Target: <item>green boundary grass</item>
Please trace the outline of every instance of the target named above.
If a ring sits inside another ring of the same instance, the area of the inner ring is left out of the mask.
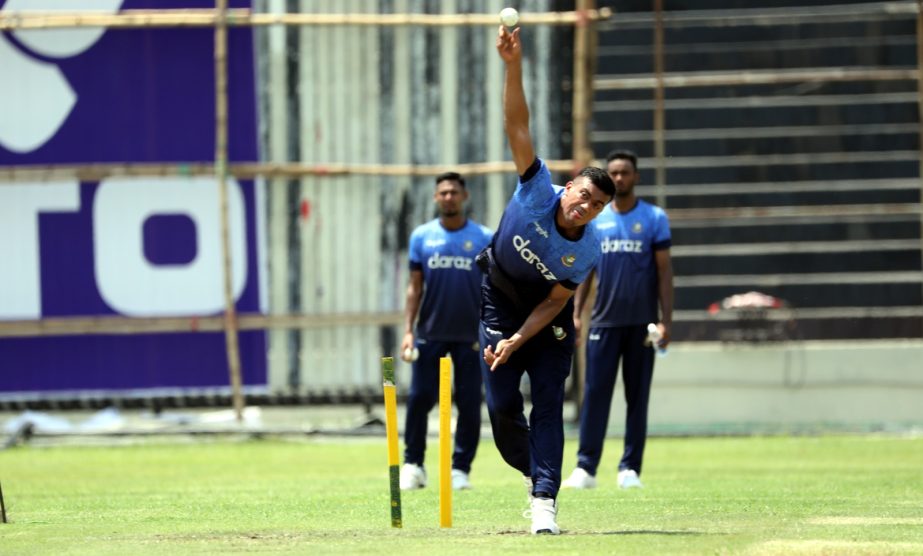
[[[10,524],[0,524],[0,554],[225,554],[229,553],[330,554],[564,554],[923,554],[923,438],[877,435],[825,437],[651,438],[648,444],[643,490],[621,491],[614,485],[621,440],[608,441],[597,490],[562,492],[559,497],[561,537],[532,537],[521,513],[526,507],[524,490],[516,473],[502,462],[489,438],[483,441],[471,476],[475,489],[454,494],[452,529],[438,528],[437,445],[433,440],[428,449],[429,488],[402,494],[404,529],[390,528],[387,452],[384,437],[298,440],[207,441],[195,444],[160,443],[110,447],[63,446],[51,447],[20,446],[0,453],[0,476]],[[567,442],[564,473],[572,469],[576,444]]]

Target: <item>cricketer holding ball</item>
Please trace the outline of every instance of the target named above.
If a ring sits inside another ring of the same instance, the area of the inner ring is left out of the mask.
[[[424,466],[428,415],[439,399],[439,358],[451,355],[454,371],[455,402],[458,412],[452,467],[453,489],[470,488],[468,475],[480,440],[482,384],[479,366],[478,324],[481,272],[474,262],[476,255],[491,239],[492,231],[465,216],[464,206],[469,196],[463,179],[458,173],[448,172],[437,176],[434,197],[439,216],[415,229],[411,234],[409,249],[410,278],[406,293],[405,332],[400,349],[405,361],[412,362],[412,377],[406,408],[404,464],[401,469],[400,486],[405,490],[425,487],[427,481]]]
[[[601,256],[598,241],[589,223],[608,205],[616,189],[604,170],[587,166],[563,187],[553,185],[550,171],[534,150],[529,128],[529,114],[522,83],[522,53],[519,27],[512,32],[500,25],[495,47],[506,66],[503,93],[504,126],[519,177],[517,187],[504,212],[490,247],[479,256],[479,263],[487,270],[482,289],[480,341],[484,349],[482,367],[485,378],[487,405],[495,442],[505,462],[521,472],[530,488],[532,533],[558,534],[556,497],[560,486],[564,443],[563,412],[565,380],[569,373],[574,349],[573,294]],[[523,373],[529,374],[532,406],[529,422],[523,414],[524,400],[519,388]]]
[[[586,379],[580,417],[580,438],[576,469],[561,485],[565,488],[587,489],[595,487],[606,434],[615,382],[620,364],[626,404],[624,447],[618,466],[617,482],[621,488],[642,487],[640,477],[647,435],[648,405],[654,369],[655,347],[648,343],[649,326],[661,336],[657,349],[663,349],[669,344],[673,310],[673,274],[670,252],[672,241],[668,215],[664,210],[636,197],[634,188],[640,176],[637,157],[632,151],[614,150],[607,157],[607,169],[616,186],[616,197],[593,224],[600,241],[602,255],[597,266],[575,294],[575,328],[582,329],[581,314],[595,276],[599,284],[586,339]]]

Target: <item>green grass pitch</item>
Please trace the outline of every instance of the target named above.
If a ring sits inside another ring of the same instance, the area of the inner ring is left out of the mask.
[[[559,497],[561,537],[531,536],[521,512],[527,507],[520,478],[500,460],[490,438],[483,441],[471,476],[475,489],[454,494],[452,529],[438,528],[437,445],[433,438],[428,449],[430,485],[424,490],[403,493],[404,529],[390,527],[387,453],[384,433],[381,438],[327,438],[140,444],[114,447],[22,446],[0,452],[0,477],[10,523],[0,525],[0,554],[35,554],[399,554],[687,554],[923,554],[923,438],[906,436],[837,436],[698,438],[651,438],[648,444],[643,490],[621,491],[615,485],[615,466],[622,441],[609,440],[599,478],[600,487],[590,491],[562,491]],[[572,469],[576,444],[569,440],[565,454],[565,474]]]

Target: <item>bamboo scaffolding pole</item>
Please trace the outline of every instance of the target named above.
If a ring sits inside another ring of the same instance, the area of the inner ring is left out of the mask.
[[[575,27],[574,38],[572,116],[573,125],[572,156],[574,163],[573,173],[590,164],[593,154],[590,138],[589,123],[592,113],[592,99],[593,71],[591,65],[595,60],[589,53],[594,35],[589,28],[589,21],[583,21]],[[579,416],[583,403],[583,394],[585,379],[586,359],[584,350],[576,349],[573,363],[573,379],[570,386],[570,396],[577,401],[576,415]],[[593,0],[578,0],[577,7],[579,12],[583,13],[595,7]],[[589,312],[592,302],[585,304],[585,310],[581,316],[585,322],[589,322]],[[596,288],[591,291],[591,302]]]
[[[577,23],[574,35],[574,64],[572,114],[573,128],[572,156],[574,163],[574,173],[589,164],[593,157],[592,150],[589,139],[589,122],[592,112],[592,87],[593,81],[591,47],[592,36],[588,18]],[[593,8],[593,0],[577,0],[578,13],[586,13]]]
[[[76,317],[59,317],[34,320],[12,321],[0,321],[0,338],[5,337],[69,336],[78,335],[121,335],[163,333],[217,333],[225,331],[225,318],[221,315],[210,316],[154,317],[94,316]],[[364,325],[373,326],[400,326],[404,315],[398,312],[381,313],[297,314],[240,314],[238,320],[239,331],[253,331],[271,329],[318,329],[335,327]]]
[[[0,166],[0,188],[5,182],[48,181],[71,179],[90,182],[112,177],[128,177],[199,176],[216,174],[214,164],[210,162],[173,162],[169,163],[111,164],[106,163],[27,165]],[[342,163],[320,164],[286,163],[230,163],[228,167],[229,174],[242,179],[250,179],[260,176],[271,178],[294,178],[308,176],[343,176],[348,175],[433,177],[445,171],[445,165],[373,164],[352,164]],[[515,172],[515,166],[511,161],[453,164],[453,168],[468,175],[486,175]],[[550,170],[557,172],[570,172],[575,164],[570,160],[548,160],[547,164]]]
[[[89,10],[83,11],[8,11],[0,12],[0,30],[9,31],[18,30],[95,27],[118,28],[189,27],[215,27],[218,23],[219,15],[216,9],[167,9],[163,10],[125,10],[115,14],[107,12]],[[252,14],[249,9],[236,9],[226,11],[230,25],[237,25],[249,19]]]
[[[102,317],[63,317],[29,321],[0,321],[0,338],[100,335],[123,335],[165,333],[219,333],[225,328],[222,316],[192,317],[163,317],[141,318],[100,316]],[[384,313],[355,313],[310,315],[296,314],[273,315],[241,314],[239,320],[240,330],[253,331],[269,329],[289,329],[296,330],[329,328],[341,326],[400,326],[403,318],[402,312]],[[883,280],[893,283],[911,283],[916,281],[914,273],[907,271],[887,272],[851,273],[847,275],[802,274],[787,276],[785,283],[821,282],[826,281],[857,283],[875,283]],[[897,314],[913,317],[923,316],[923,308],[916,306],[905,307],[869,308],[831,308],[813,310],[823,312],[874,313],[878,316]],[[699,281],[708,281],[709,277],[686,277],[684,285],[693,285]],[[734,277],[725,275],[723,281],[727,281]],[[746,280],[748,275],[739,275],[739,279]],[[801,309],[808,314],[811,310]]]
[[[0,338],[94,335],[123,335],[165,333],[220,333],[224,327],[223,316],[193,317],[165,317],[141,318],[100,316],[102,317],[63,317],[29,321],[0,321]],[[385,313],[356,313],[311,315],[295,314],[274,315],[242,314],[238,317],[240,330],[253,331],[269,329],[317,329],[341,326],[400,326],[403,321],[403,314],[398,312]],[[803,314],[830,313],[846,316],[877,316],[900,315],[914,317],[923,316],[923,308],[916,306],[904,307],[892,307],[801,309]],[[894,282],[904,282],[913,281],[910,273],[901,271],[894,274]],[[889,273],[865,273],[877,274],[879,279]],[[695,311],[679,311],[686,314],[699,313]],[[869,282],[852,277],[856,281]],[[839,280],[839,276],[830,279]]]
[[[199,176],[216,175],[215,164],[197,163],[50,165],[28,165],[0,167],[0,187],[18,182],[42,183],[71,179],[90,182],[112,177],[175,176]],[[251,179],[258,176],[273,178],[294,178],[306,176],[339,176],[348,175],[433,177],[444,171],[444,165],[388,165],[240,163],[228,165],[228,174],[240,179]],[[683,168],[772,165],[781,164],[826,164],[846,162],[896,162],[919,159],[918,151],[876,151],[863,153],[837,152],[806,154],[755,155],[730,155],[719,157],[669,157],[663,160],[669,168]],[[452,165],[460,172],[464,171],[466,175],[486,175],[516,171],[511,161]],[[554,172],[570,173],[576,165],[574,160],[553,160],[546,165]],[[650,163],[657,164],[660,160],[652,156]]]
[[[663,0],[655,0],[654,56],[654,73],[655,77],[654,98],[654,124],[653,128],[655,157],[658,162],[655,168],[655,182],[657,202],[661,208],[667,208],[666,185],[666,166],[665,97],[664,74],[664,36],[663,13]]]
[[[88,11],[62,12],[21,11],[0,13],[0,30],[70,28],[81,27],[134,28],[159,27],[213,27],[219,24],[219,18],[228,26],[235,27],[279,25],[302,25],[325,26],[347,25],[372,26],[499,26],[498,14],[434,14],[412,13],[382,14],[360,13],[331,13],[327,14],[301,13],[276,14],[272,13],[254,13],[247,9],[228,9],[225,18],[212,9],[181,9],[177,10],[125,10],[116,14]],[[561,12],[523,13],[520,22],[524,25],[577,25],[580,21],[609,19],[613,12],[608,7],[596,10]]]
[[[215,165],[207,163],[164,163],[150,164],[29,165],[0,167],[0,187],[18,182],[42,183],[68,179],[86,181],[99,181],[109,177],[176,176],[192,176],[215,175]],[[727,167],[732,166],[761,166],[783,164],[827,164],[847,162],[898,162],[919,159],[918,151],[876,151],[863,153],[837,152],[806,154],[754,155],[728,155],[720,157],[695,156],[689,157],[668,157],[662,162],[671,168]],[[282,177],[363,175],[376,176],[434,176],[444,171],[444,165],[359,165],[341,164],[321,165],[262,163],[228,164],[228,174],[241,179],[251,179],[257,176],[276,178]],[[511,161],[452,165],[460,172],[464,171],[467,175],[485,175],[515,171]],[[549,169],[555,172],[568,173],[574,169],[575,160],[555,160],[547,162]],[[653,157],[649,160],[653,164],[660,164],[660,159]]]
[[[220,227],[223,271],[223,287],[225,304],[224,325],[227,357],[232,395],[232,403],[236,418],[239,423],[243,422],[244,399],[242,389],[242,378],[236,305],[233,290],[233,271],[230,241],[228,191],[228,109],[227,86],[227,12],[228,0],[216,0],[218,18],[214,33],[215,95],[215,170],[218,179]]]

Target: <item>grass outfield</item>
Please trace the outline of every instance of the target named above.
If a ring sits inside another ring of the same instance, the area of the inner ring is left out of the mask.
[[[526,496],[516,473],[502,463],[490,439],[483,441],[472,477],[475,489],[454,494],[453,528],[438,528],[437,444],[429,444],[431,487],[403,494],[404,529],[390,528],[385,439],[268,440],[154,444],[112,447],[20,447],[0,452],[0,476],[10,524],[0,524],[0,554],[222,554],[226,553],[321,554],[534,554],[540,552],[572,554],[923,554],[923,437],[853,436],[722,438],[654,438],[649,440],[643,490],[621,491],[614,485],[614,468],[621,441],[608,443],[599,488],[591,491],[562,491],[559,497],[561,537],[529,536],[529,522],[521,516]],[[570,472],[576,443],[567,442],[565,472]]]

